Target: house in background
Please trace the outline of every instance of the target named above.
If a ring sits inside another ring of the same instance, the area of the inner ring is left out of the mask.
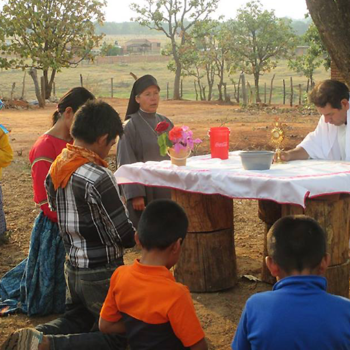
[[[160,54],[160,48],[161,46],[159,41],[144,39],[133,39],[128,41],[127,41],[125,45],[125,51],[123,51],[129,54]]]

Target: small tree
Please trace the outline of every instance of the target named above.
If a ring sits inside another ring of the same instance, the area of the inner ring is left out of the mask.
[[[138,15],[133,21],[138,21],[141,25],[164,33],[166,37],[170,39],[171,45],[171,52],[175,65],[174,93],[173,98],[180,99],[180,82],[182,71],[182,65],[180,55],[181,49],[186,45],[186,35],[196,22],[199,20],[208,18],[209,15],[216,10],[219,0],[145,0],[146,5],[142,7],[135,3],[131,5],[131,9],[135,11]]]
[[[106,2],[91,0],[50,0],[46,1],[32,0],[7,0],[0,15],[0,30],[4,36],[9,37],[10,45],[1,45],[1,51],[15,56],[15,67],[24,69],[28,67],[42,70],[45,83],[45,99],[50,97],[55,76],[57,71],[64,67],[76,66],[82,60],[88,56],[92,48],[97,45],[102,36],[94,33],[95,28],[94,21],[102,24],[104,17],[102,10]],[[37,74],[32,74],[33,79]],[[41,96],[37,96],[40,102]]]
[[[256,102],[261,102],[259,91],[259,81],[260,77],[264,72],[268,72],[275,68],[279,58],[289,58],[295,46],[295,35],[292,30],[288,21],[280,19],[275,16],[274,11],[263,10],[259,1],[253,1],[247,3],[245,7],[239,9],[236,19],[232,26],[233,34],[235,39],[232,45],[231,51],[233,56],[232,60],[238,63],[242,71],[248,74],[253,74],[256,92]]]
[[[292,59],[289,61],[288,66],[295,71],[302,74],[310,80],[311,86],[315,85],[314,84],[313,78],[315,70],[323,64],[327,70],[330,66],[330,61],[329,56],[322,43],[317,29],[315,25],[311,23],[306,33],[302,37],[304,44],[308,45],[307,53]]]

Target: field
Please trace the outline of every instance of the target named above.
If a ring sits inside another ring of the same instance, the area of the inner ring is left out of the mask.
[[[56,95],[59,96],[73,86],[80,85],[80,75],[83,75],[84,86],[91,90],[96,96],[103,97],[107,97],[111,96],[111,78],[114,78],[114,97],[123,98],[129,97],[131,87],[133,80],[129,73],[132,72],[138,76],[146,74],[152,74],[157,78],[161,88],[162,97],[166,99],[166,91],[167,83],[169,83],[169,96],[172,96],[174,74],[166,68],[166,62],[154,62],[150,63],[144,62],[142,56],[140,56],[140,62],[132,63],[107,64],[101,65],[84,63],[75,68],[65,69],[58,73],[55,80],[56,84]],[[298,102],[298,85],[302,84],[302,91],[306,90],[307,79],[304,77],[288,69],[287,61],[280,61],[276,69],[261,76],[260,91],[261,97],[264,102],[264,84],[267,83],[267,101],[269,97],[270,85],[273,74],[276,74],[274,81],[274,88],[272,98],[273,103],[282,103],[282,80],[284,79],[286,84],[287,98],[287,104],[289,103],[290,85],[290,78],[293,77],[294,95],[294,104]],[[0,71],[0,98],[10,96],[12,84],[16,82],[15,96],[20,97],[22,93],[22,88],[24,73],[20,70]],[[183,99],[196,100],[193,82],[193,77],[186,77],[183,81]],[[31,78],[26,74],[26,79],[25,98],[30,100],[35,99],[34,90],[34,86]],[[226,80],[228,87],[228,92],[233,97],[234,87],[231,79],[237,83],[239,78],[239,72],[238,71]],[[134,39],[136,36],[107,36],[105,40],[113,42],[116,40],[121,44],[130,39]],[[318,81],[328,78],[329,74],[322,67],[315,72],[315,80]],[[159,40],[162,46],[166,43],[164,36],[150,36],[149,38],[153,40]],[[246,79],[253,88],[253,77],[248,75]],[[214,87],[214,101],[218,95],[215,82]]]
[[[284,146],[287,150],[299,143],[308,132],[314,128],[319,116],[300,113],[297,107],[289,110],[276,108],[259,110],[255,109],[243,110],[236,106],[222,105],[215,103],[200,103],[188,101],[163,101],[159,109],[159,113],[166,115],[177,125],[187,124],[191,127],[196,137],[202,138],[203,142],[197,151],[201,154],[209,153],[209,145],[207,133],[209,127],[225,125],[231,128],[230,150],[249,149],[273,149],[268,142],[271,126],[277,115],[287,126],[287,140]],[[39,211],[34,205],[32,198],[30,167],[28,160],[28,152],[37,137],[50,127],[50,116],[56,107],[52,105],[43,110],[4,110],[0,112],[1,122],[11,130],[11,142],[15,151],[15,159],[11,165],[4,170],[2,183],[4,194],[4,200],[10,237],[8,242],[0,245],[0,277],[27,256],[31,230],[34,219]],[[238,323],[242,309],[248,297],[255,293],[271,289],[269,285],[242,277],[234,288],[218,293],[192,293],[194,304],[210,345],[210,349],[227,350]],[[252,200],[234,200],[235,240],[239,276],[251,275],[259,277],[262,259],[264,226],[257,217],[257,202]],[[5,318],[1,318],[0,341],[17,328],[33,326],[57,316],[42,318],[29,318],[24,315],[15,315]],[[106,99],[124,116],[127,99]],[[130,263],[138,254],[137,250],[129,250],[126,255],[126,263]],[[113,169],[115,149],[112,149],[109,160]]]

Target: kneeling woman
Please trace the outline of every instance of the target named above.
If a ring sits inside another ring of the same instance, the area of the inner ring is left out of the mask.
[[[150,75],[145,75],[135,81],[131,93],[125,119],[124,134],[118,143],[117,156],[117,166],[139,162],[156,161],[169,160],[168,156],[161,156],[157,140],[158,136],[155,128],[159,122],[165,121],[169,123],[168,132],[173,126],[172,122],[167,118],[157,113],[160,97],[159,93],[160,89],[156,79]],[[123,185],[123,194],[126,200],[130,218],[136,228],[140,217],[146,205],[155,199],[166,198],[170,198],[170,190],[165,188],[150,187],[134,185]]]
[[[65,251],[59,231],[56,212],[51,212],[48,206],[44,182],[52,163],[65,147],[67,143],[72,143],[72,138],[70,134],[70,128],[73,121],[73,117],[78,108],[94,97],[89,91],[82,87],[76,87],[68,91],[58,102],[57,109],[53,115],[53,127],[37,139],[29,154],[35,203],[40,206],[41,211],[35,221],[31,236],[30,247],[28,257],[4,276],[0,282],[0,301],[2,306],[6,306],[7,301],[9,307],[7,313],[15,312],[19,308],[30,316],[37,315],[46,315],[52,313],[62,313],[65,309],[65,302],[66,286],[64,276]],[[7,295],[2,295],[5,290]],[[10,300],[4,301],[6,299],[14,299]]]

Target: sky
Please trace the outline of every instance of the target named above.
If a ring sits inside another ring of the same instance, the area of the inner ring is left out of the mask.
[[[305,0],[260,0],[264,9],[271,10],[275,10],[276,17],[289,17],[293,19],[303,19],[307,9]],[[135,12],[130,10],[130,3],[136,3],[141,5],[147,3],[143,0],[107,0],[107,6],[105,11],[106,17],[106,21],[113,22],[129,22],[131,17],[135,16]],[[221,15],[225,15],[225,19],[234,18],[236,14],[236,10],[246,4],[247,0],[220,0],[218,9],[213,17],[217,17]]]

